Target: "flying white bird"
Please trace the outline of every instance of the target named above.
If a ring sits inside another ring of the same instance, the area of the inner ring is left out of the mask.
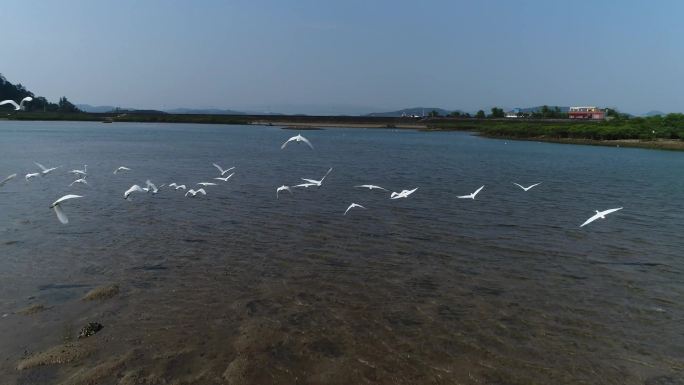
[[[279,192],[284,191],[288,191],[291,195],[292,193],[292,192],[289,186],[283,185],[279,187],[277,187],[276,192],[277,200],[279,196]]]
[[[356,188],[368,188],[369,190],[378,189],[385,191],[389,191],[386,189],[376,185],[366,184],[367,185],[363,185],[353,186]]]
[[[9,104],[13,105],[16,111],[20,110],[24,110],[24,103],[32,101],[34,99],[31,97],[26,97],[21,100],[19,104],[18,104],[12,100],[6,100],[0,101],[0,105]]]
[[[69,186],[70,187],[75,184],[78,183],[87,185],[88,184],[85,177],[78,179],[72,182]]]
[[[314,186],[318,186],[317,184],[313,183],[304,183],[302,184],[295,185],[292,187],[297,188],[306,188]]]
[[[146,192],[145,190],[138,185],[137,184],[132,186],[129,189],[124,192],[124,199],[128,199],[130,195],[134,192]]]
[[[236,168],[234,166],[227,169],[226,170],[222,169],[222,167],[215,163],[213,163],[213,166],[217,168],[221,174],[222,177],[225,173],[226,173],[234,169]]]
[[[40,173],[29,173],[25,175],[25,180],[27,181],[31,178],[36,177],[40,175]]]
[[[527,187],[525,187],[517,183],[513,182],[513,184],[519,187],[525,191],[527,191],[531,189],[536,186],[541,184],[541,182],[539,183],[533,184]]]
[[[346,215],[348,211],[352,209],[353,208],[361,208],[366,209],[365,207],[359,204],[353,203],[351,203],[349,207],[346,210],[343,215]]]
[[[417,190],[419,188],[415,188],[411,190],[403,190],[399,193],[395,192],[392,192],[390,199],[395,199],[406,198]]]
[[[53,203],[50,208],[54,209],[55,213],[56,213],[57,217],[62,224],[68,224],[69,220],[65,214],[62,210],[60,204],[65,201],[76,198],[81,198],[84,196],[69,194],[60,198]]]
[[[207,186],[215,186],[218,184],[211,182],[199,182],[201,183],[197,183],[196,185]]]
[[[186,186],[184,185],[177,185],[174,181],[174,183],[169,184],[169,187],[175,188],[175,190],[180,190],[178,189],[186,190]]]
[[[79,170],[75,169],[68,172],[71,173],[75,175],[79,175],[83,176],[87,175],[87,165],[84,165],[84,169],[83,170]]]
[[[224,178],[218,177],[213,178],[213,179],[218,180],[225,182],[227,182],[229,178],[230,179],[234,174],[235,173],[231,173],[230,175]]]
[[[463,199],[472,199],[474,200],[476,196],[485,186],[483,185],[474,192],[471,194],[460,196],[459,196],[456,198]]]
[[[121,171],[128,171],[132,170],[130,168],[123,166],[122,166],[118,167],[118,168],[114,170],[113,174],[116,174]]]
[[[39,163],[35,162],[34,163],[42,170],[41,173],[42,175],[46,175],[51,172],[61,167],[61,166],[54,167],[50,168],[47,168]]]
[[[192,195],[190,196],[194,197],[199,193],[201,193],[203,195],[207,195],[205,190],[202,188],[201,188],[197,190],[191,189],[186,192],[185,196]]]
[[[605,216],[612,213],[617,211],[623,209],[623,207],[618,207],[620,208],[607,209],[609,210],[601,211],[595,210],[596,214],[591,217],[584,222],[580,227],[583,227],[588,224],[600,218],[601,219],[605,219]]]
[[[330,168],[323,177],[319,180],[314,180],[312,179],[300,178],[304,181],[308,183],[310,183],[319,187],[323,184],[322,183],[332,170],[332,168]]]
[[[146,192],[150,192],[153,194],[157,194],[158,192],[158,187],[155,185],[148,179],[147,181],[146,179],[146,187],[142,189],[142,190]],[[160,186],[161,187],[164,185]]]
[[[0,186],[2,186],[12,179],[16,177],[17,176],[16,172],[15,174],[10,175],[1,181],[0,182]]]
[[[313,150],[313,146],[308,139],[307,139],[300,134],[297,135],[290,138],[285,142],[282,144],[281,149],[284,149],[287,145],[289,143],[293,141],[296,142],[303,142],[307,144]]]

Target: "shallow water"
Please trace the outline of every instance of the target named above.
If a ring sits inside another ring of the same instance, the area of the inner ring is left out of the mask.
[[[280,143],[297,132],[272,127],[240,126],[0,121],[0,179],[9,174],[35,172],[34,161],[63,168],[52,174],[26,182],[20,177],[0,188],[0,384],[79,383],[128,384],[140,383],[465,384],[547,384],[551,383],[684,384],[684,315],[683,296],[684,153],[493,140],[455,132],[431,133],[395,130],[332,129],[302,133],[316,146],[313,151],[298,143],[280,151]],[[189,185],[217,176],[211,162],[237,167],[233,179],[207,188],[208,196],[187,200],[182,193],[163,188],[158,195],[135,194],[129,203],[121,195],[133,184],[178,182]],[[275,195],[275,186],[300,183],[299,177],[319,179],[329,167],[335,168],[322,187]],[[63,205],[72,222],[63,227],[47,206],[67,192],[86,196]],[[121,292],[111,300],[81,301],[87,291],[105,284],[118,284]],[[420,187],[409,199],[388,200],[388,193],[351,188],[369,182],[395,191]],[[625,209],[581,229],[577,227],[594,211],[621,206]],[[86,163],[89,186],[66,187],[74,179],[65,173]],[[77,340],[78,329],[94,320],[105,328],[93,337]],[[40,366],[16,369],[55,346],[58,352]],[[19,311],[37,303],[48,309],[27,316]],[[486,185],[475,201],[455,199]],[[511,183],[543,184],[525,193]],[[368,207],[341,215],[352,201]],[[123,164],[134,170],[114,176],[111,171]]]

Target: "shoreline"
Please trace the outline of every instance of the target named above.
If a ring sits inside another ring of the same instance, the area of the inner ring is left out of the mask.
[[[623,147],[647,149],[673,151],[684,151],[684,141],[663,139],[651,141],[644,141],[637,139],[596,140],[594,139],[567,138],[535,137],[515,137],[493,136],[477,133],[479,135],[486,138],[504,140],[527,141],[534,141],[559,144],[586,145],[610,147]]]
[[[329,128],[388,129],[405,129],[429,132],[460,131],[467,131],[486,138],[510,140],[547,142],[549,143],[638,148],[673,151],[684,151],[684,141],[675,139],[658,139],[654,140],[624,139],[604,140],[600,139],[566,138],[547,136],[525,136],[493,135],[486,132],[487,125],[518,124],[522,121],[513,122],[503,119],[484,119],[414,118],[343,116],[274,116],[252,115],[213,115],[167,114],[163,115],[129,114],[118,115],[106,114],[83,113],[81,114],[24,114],[0,118],[3,121],[86,121],[108,123],[182,123],[273,126],[289,130],[317,130]],[[577,124],[576,122],[549,120],[537,120],[524,123],[542,126],[546,124]]]

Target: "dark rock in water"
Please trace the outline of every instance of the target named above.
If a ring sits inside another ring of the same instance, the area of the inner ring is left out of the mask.
[[[79,339],[84,338],[90,337],[98,332],[103,329],[103,325],[99,323],[95,322],[90,322],[84,327],[80,330],[78,337]]]

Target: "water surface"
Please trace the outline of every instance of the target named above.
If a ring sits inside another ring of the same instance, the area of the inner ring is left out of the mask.
[[[684,154],[675,152],[493,140],[456,132],[431,133],[396,130],[331,129],[304,132],[316,149],[294,144],[280,151],[280,144],[297,133],[273,127],[164,124],[120,124],[0,121],[0,176],[35,171],[34,161],[63,168],[43,178],[15,180],[0,188],[0,381],[11,384],[56,383],[128,383],[477,384],[547,384],[551,383],[684,384],[684,316],[683,297]],[[211,163],[238,167],[231,181],[207,188],[208,196],[191,199],[164,187],[157,195],[136,194],[129,203],[121,196],[132,184],[210,181],[217,173]],[[57,346],[70,354],[66,363],[16,369],[21,362]],[[329,167],[335,168],[322,186],[275,197],[275,186],[301,183],[300,178],[320,179]],[[63,205],[72,222],[63,227],[47,206],[67,192],[86,196]],[[109,300],[89,302],[80,300],[87,291],[105,284],[118,284],[121,294]],[[420,187],[409,199],[389,200],[388,193],[351,188],[368,182],[396,191]],[[593,211],[622,206],[626,208],[582,229],[578,227]],[[101,322],[105,329],[89,339],[75,340],[79,328],[91,321]],[[67,186],[74,179],[65,171],[80,168],[87,163],[89,186]],[[24,316],[19,311],[37,303],[48,309]],[[455,198],[486,186],[475,201]],[[525,193],[511,183],[543,184]],[[341,215],[352,201],[368,207]],[[121,164],[132,168],[131,173],[111,174]]]

